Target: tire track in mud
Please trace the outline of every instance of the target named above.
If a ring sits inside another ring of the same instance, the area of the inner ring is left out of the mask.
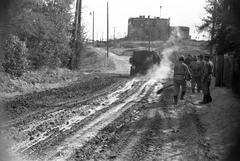
[[[21,142],[28,139],[34,144],[38,144],[33,138],[32,136],[28,136],[35,133],[35,130],[40,131],[40,133],[46,130],[47,127],[47,129],[52,128],[49,133],[55,133],[59,131],[60,130],[54,127],[55,126],[66,123],[64,121],[60,122],[57,120],[60,119],[60,121],[65,114],[66,116],[66,112],[70,111],[69,118],[73,112],[75,115],[79,114],[77,110],[77,113],[76,110],[72,110],[73,108],[74,107],[70,107],[63,106],[63,108],[65,107],[65,110],[54,111],[45,113],[41,113],[41,115],[37,117],[35,115],[31,116],[28,119],[30,120],[20,120],[19,122],[15,122],[15,123],[8,127],[4,127],[9,131],[5,131],[5,135],[7,132],[7,136],[9,137],[13,136],[13,139],[18,141],[16,142]],[[107,94],[111,93],[113,91],[117,91],[128,81],[124,80],[116,84],[111,86],[108,88],[96,94],[93,98],[95,97],[95,100],[93,100],[92,101],[90,97],[89,100],[84,100],[84,102],[79,102],[82,104],[78,104],[77,108],[81,108],[81,106],[85,106],[86,104],[90,104],[94,101],[96,102],[100,100],[98,99],[101,98],[100,101],[104,99],[108,99],[105,97],[109,96]],[[21,147],[17,147],[17,146],[10,143],[10,147],[12,145],[15,149]],[[54,115],[59,116],[54,120],[51,119]],[[36,137],[42,137],[44,136],[39,136],[39,134],[38,133]],[[125,91],[122,92],[126,94],[125,95],[129,93]],[[22,146],[27,146],[23,144],[28,144],[23,142]],[[133,91],[137,89],[138,88],[133,88]],[[47,134],[47,137],[52,136]],[[84,117],[87,114],[83,114]],[[98,114],[100,115],[101,110]],[[115,96],[118,92],[114,92],[116,93]],[[124,95],[122,94],[120,93],[120,95]],[[66,117],[63,119],[67,119]],[[108,90],[111,89],[110,91]]]
[[[150,87],[144,97],[137,102],[129,109],[122,113],[122,116],[118,118],[112,123],[102,130],[98,136],[94,138],[86,145],[76,151],[75,155],[68,160],[89,160],[93,158],[90,157],[96,157],[93,159],[101,160],[107,160],[112,157],[121,156],[124,160],[129,157],[133,151],[135,151],[136,146],[141,140],[142,136],[148,131],[149,124],[151,123],[151,119],[156,115],[156,109],[147,109],[144,105],[147,101],[151,94],[156,92],[155,83],[150,86]],[[106,151],[107,154],[100,159],[98,155],[95,152],[97,151]],[[105,137],[105,140],[108,140],[106,144],[109,144],[98,147],[98,144],[104,143],[104,139],[100,139]],[[112,130],[115,133],[110,136],[107,133]],[[106,149],[103,147],[107,147]],[[128,128],[131,127],[131,129]]]
[[[127,161],[150,160],[154,160],[151,158],[149,158],[154,152],[157,149],[161,148],[162,144],[163,141],[161,137],[162,121],[163,121],[161,117],[158,112],[162,105],[162,104],[158,102],[159,97],[156,95],[157,87],[158,86],[153,86],[152,89],[153,87],[152,93],[151,93],[147,96],[143,100],[147,106],[145,108],[145,115],[146,116],[141,119],[145,121],[143,123],[139,122],[136,123],[139,124],[144,124],[145,128],[144,132],[137,134],[138,141],[135,142],[130,149],[127,147],[123,150],[125,150],[123,154],[122,153],[114,160],[119,161]],[[135,139],[137,135],[133,135],[132,138]],[[127,152],[127,155],[125,155],[125,152]]]
[[[157,108],[151,108],[143,106],[144,108],[143,114],[141,119],[133,125],[132,130],[128,132],[129,134],[128,138],[125,141],[125,145],[120,148],[117,148],[119,149],[114,151],[118,151],[118,155],[115,160],[117,161],[120,160],[139,160],[136,158],[138,158],[142,157],[138,155],[142,155],[145,153],[139,153],[139,150],[142,150],[142,148],[141,144],[145,138],[145,137],[142,136],[147,136],[152,123],[156,115],[157,110],[155,109]],[[141,104],[146,104],[146,105],[150,102],[154,102],[156,95],[157,94],[155,94],[157,90],[156,87],[157,83],[155,83],[155,84],[151,86],[149,91],[148,92],[138,103]],[[120,141],[120,145],[121,143],[123,141]]]
[[[207,161],[214,160],[214,155],[211,154],[204,138],[204,134],[205,132],[195,112],[193,107],[189,107],[188,102],[181,101],[182,107],[170,105],[174,103],[170,94],[172,93],[172,89],[165,90],[160,97],[155,96],[156,87],[153,85],[145,96],[139,101],[134,104],[131,108],[127,110],[118,118],[100,131],[97,136],[92,139],[86,144],[83,147],[76,150],[75,155],[68,159],[70,161],[76,161],[95,160],[104,161],[108,160],[123,161],[155,160],[170,161],[177,161],[182,160],[190,161],[194,160],[198,161]]]
[[[194,160],[205,161],[214,160],[214,154],[211,154],[204,138],[204,130],[194,108],[190,105],[188,100],[179,102],[180,106],[175,106],[171,105],[173,102],[171,94],[172,88],[164,90],[161,95],[155,95],[158,88],[158,82],[150,80],[129,82],[124,86],[111,93],[107,96],[99,97],[85,104],[77,104],[73,107],[58,111],[48,114],[51,118],[54,113],[61,122],[56,125],[52,125],[48,127],[50,133],[45,140],[41,140],[35,144],[33,140],[28,148],[23,146],[22,153],[34,160],[38,161],[42,160],[51,161],[77,161],[96,160],[103,161],[107,160],[124,161],[154,160],[173,161],[185,160],[190,161]],[[46,118],[42,118],[43,121],[50,123],[51,121]],[[84,114],[81,112],[87,112]],[[65,118],[61,118],[63,115]]]
[[[43,160],[47,157],[49,150],[56,148],[62,143],[62,141],[75,135],[80,130],[85,128],[89,124],[93,124],[94,126],[85,129],[85,134],[92,130],[94,131],[98,127],[102,126],[103,127],[107,125],[108,123],[103,126],[101,125],[108,121],[109,123],[115,119],[103,119],[106,118],[101,115],[108,116],[107,112],[113,109],[117,109],[119,110],[113,111],[119,115],[130,107],[134,104],[133,100],[138,99],[137,97],[145,94],[149,87],[149,85],[144,81],[133,81],[133,83],[127,83],[129,87],[124,89],[119,89],[115,92],[115,95],[118,95],[118,99],[113,100],[110,104],[105,107],[99,109],[91,115],[88,116],[83,119],[81,119],[74,123],[72,123],[70,128],[64,130],[58,127],[67,123],[70,124],[65,121],[72,117],[72,113],[74,112],[75,115],[79,114],[78,111],[71,111],[75,108],[66,109],[61,111],[54,112],[62,122],[55,124],[55,122],[52,122],[45,117],[42,118],[43,122],[42,124],[37,125],[37,128],[42,126],[46,121],[48,125],[47,129],[41,128],[42,135],[37,137],[43,137],[42,139],[32,140],[28,141],[24,142],[24,141],[17,146],[13,146],[17,152],[22,155],[27,156],[31,158],[31,160]],[[70,113],[68,117],[61,119],[65,113],[66,116],[66,110]],[[25,133],[31,133],[30,129],[25,129]],[[58,151],[55,155],[54,152],[49,157],[59,155]],[[91,101],[87,106],[93,106]],[[52,112],[47,116],[53,117]],[[51,130],[46,133],[43,132],[49,129]],[[102,101],[101,99],[97,98],[96,101]],[[113,118],[116,118],[116,115],[112,115]],[[103,99],[108,99],[105,95]],[[98,104],[94,106],[99,106],[99,102]],[[44,137],[43,134],[47,134]],[[80,107],[75,107],[78,108]],[[34,129],[33,132],[34,133]]]
[[[25,124],[28,120],[39,119],[43,118],[46,114],[53,113],[67,107],[67,108],[71,108],[76,106],[77,105],[81,104],[83,105],[88,103],[89,101],[108,94],[116,90],[120,87],[127,83],[128,80],[124,79],[125,80],[121,80],[108,87],[93,94],[89,94],[85,96],[79,98],[73,99],[56,104],[50,105],[43,105],[44,108],[37,111],[32,112],[26,115],[21,117],[4,123],[3,128],[5,127],[9,128],[10,127],[17,127],[21,125],[21,124]]]
[[[62,154],[60,157],[56,157],[56,153],[49,158],[49,160],[66,160],[72,157],[70,156],[74,154],[74,150],[73,152],[72,149],[76,149],[81,147],[94,137],[96,136],[99,131],[116,119],[120,116],[121,116],[123,112],[127,110],[134,105],[136,101],[140,100],[145,94],[148,90],[149,86],[148,87],[148,83],[145,83],[141,86],[137,86],[138,89],[137,92],[130,94],[128,98],[122,100],[125,100],[121,103],[116,105],[110,109],[105,113],[88,124],[81,130],[75,134],[72,138],[68,138],[63,144],[61,148],[60,146],[57,151],[61,153]]]
[[[31,151],[34,151],[34,153],[42,153],[43,156],[43,151],[48,150],[44,148],[51,147],[52,149],[51,145],[54,145],[58,143],[62,140],[67,137],[70,137],[72,133],[74,133],[83,127],[86,123],[90,122],[96,118],[102,115],[102,114],[118,104],[118,103],[122,102],[122,100],[126,99],[128,95],[130,95],[138,90],[138,86],[137,86],[131,89],[128,89],[121,94],[123,97],[120,99],[115,102],[114,102],[107,107],[103,107],[105,108],[99,110],[91,115],[86,117],[85,119],[81,120],[81,122],[78,122],[71,127],[70,129],[65,131],[60,129],[61,128],[51,128],[51,130],[49,133],[52,135],[48,135],[45,140],[31,146],[23,151],[20,152],[22,153],[31,154]],[[63,115],[67,113],[65,112],[63,112]],[[38,147],[42,147],[43,148],[38,148]],[[32,150],[32,149],[36,149],[37,150]],[[79,105],[80,107],[83,105]],[[65,121],[61,123],[65,123]],[[87,111],[87,110],[88,109],[84,110]],[[44,120],[46,120],[45,118]],[[50,116],[51,118],[51,115]]]

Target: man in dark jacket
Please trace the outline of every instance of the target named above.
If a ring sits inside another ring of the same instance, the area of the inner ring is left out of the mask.
[[[201,81],[202,83],[202,90],[204,95],[203,100],[203,101],[198,103],[202,104],[206,104],[212,101],[212,98],[210,94],[210,90],[211,78],[213,71],[213,67],[214,67],[212,62],[210,60],[210,54],[206,53],[204,55],[204,59],[206,62],[203,68]]]

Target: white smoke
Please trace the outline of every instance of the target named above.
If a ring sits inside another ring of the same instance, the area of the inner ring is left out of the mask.
[[[178,28],[176,28],[171,34],[170,38],[166,42],[162,48],[158,49],[158,54],[161,55],[161,60],[160,65],[155,65],[150,69],[149,69],[147,73],[144,77],[146,79],[165,80],[163,79],[171,78],[173,74],[173,69],[172,71],[173,64],[179,57],[179,53],[178,55],[181,46],[182,34],[180,29]]]

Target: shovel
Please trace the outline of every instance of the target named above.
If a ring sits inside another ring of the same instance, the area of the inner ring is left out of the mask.
[[[169,84],[171,85],[168,85],[164,87],[163,87],[157,91],[157,95],[158,94],[162,93],[163,90],[172,86],[174,86],[174,84]]]

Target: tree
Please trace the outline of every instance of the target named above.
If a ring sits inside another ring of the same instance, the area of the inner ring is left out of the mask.
[[[13,5],[18,7],[12,7],[10,11],[11,15],[11,19],[10,20],[13,27],[12,29],[13,33],[21,39],[25,41],[29,50],[29,58],[33,67],[38,68],[45,65],[52,67],[57,67],[66,66],[68,62],[70,56],[71,50],[69,45],[71,36],[72,24],[72,19],[73,19],[70,6],[73,2],[73,0],[19,0],[15,1]]]
[[[234,68],[233,75],[233,80],[232,84],[235,91],[240,91],[240,76],[238,76],[240,71],[240,54],[239,56],[240,48],[240,30],[239,32],[240,24],[240,0],[208,0],[209,3],[207,5],[206,10],[209,15],[207,18],[203,19],[203,24],[199,28],[200,32],[205,29],[211,34],[211,40],[209,44],[211,46],[215,45],[215,51],[217,55],[218,59],[217,67],[216,80],[216,86],[221,86],[222,84],[223,71],[224,61],[224,53],[234,53],[234,59],[233,64]],[[235,68],[235,61],[238,64]]]
[[[4,50],[4,61],[3,66],[6,72],[15,76],[21,76],[25,71],[28,65],[27,56],[27,50],[26,46],[24,42],[20,41],[18,37],[13,35],[10,35],[8,40],[5,42],[3,48],[4,46],[3,52]]]
[[[207,47],[209,48],[210,54],[212,54],[214,45],[216,44],[216,41],[217,31],[221,25],[221,15],[222,7],[218,0],[207,0],[207,3],[205,7],[204,6],[206,13],[207,11],[207,16],[202,19],[202,24],[197,27],[199,32],[207,31],[210,35],[210,39],[209,43]]]

